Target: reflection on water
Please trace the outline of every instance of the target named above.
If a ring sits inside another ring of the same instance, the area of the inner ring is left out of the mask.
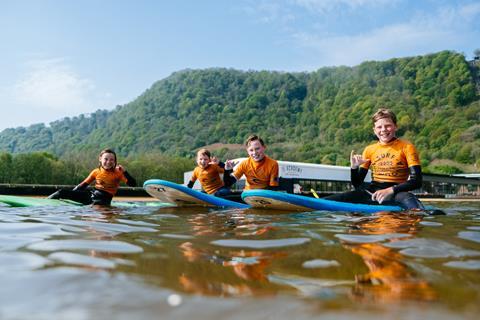
[[[403,255],[380,242],[358,243],[358,238],[353,238],[353,244],[348,244],[350,238],[346,235],[343,239],[345,248],[360,256],[370,272],[355,275],[357,283],[353,292],[356,298],[386,302],[393,302],[406,299],[423,300],[436,300],[436,293],[425,279],[418,277],[412,269],[408,267]],[[386,240],[387,244],[410,238],[418,232],[418,225],[423,218],[417,214],[397,214],[385,212],[381,212],[376,215],[352,224],[352,232],[370,235],[381,235],[378,241]]]
[[[424,216],[417,213],[397,213],[381,212],[368,217],[349,214],[325,212],[278,214],[269,211],[155,207],[139,203],[115,208],[67,207],[20,208],[0,207],[0,265],[2,285],[0,291],[0,319],[28,318],[33,312],[40,319],[64,318],[75,319],[108,318],[151,318],[160,315],[181,319],[251,318],[309,319],[327,315],[354,318],[384,315],[397,318],[412,317],[460,318],[473,316],[479,311],[480,283],[480,203],[437,203],[449,214],[445,216]]]

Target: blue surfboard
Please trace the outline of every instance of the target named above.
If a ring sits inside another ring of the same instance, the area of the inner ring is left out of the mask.
[[[143,186],[147,193],[148,193],[153,197],[165,202],[173,204],[180,207],[196,206],[211,207],[241,208],[242,209],[251,207],[246,204],[228,200],[194,190],[182,185],[174,183],[169,181],[157,179],[146,180]]]
[[[242,193],[242,199],[254,208],[262,208],[276,210],[309,211],[323,210],[332,211],[357,212],[365,213],[369,214],[381,211],[400,211],[404,210],[400,206],[380,205],[374,205],[351,203],[341,202],[323,199],[312,198],[298,195],[268,190],[254,189],[256,190],[247,190]]]

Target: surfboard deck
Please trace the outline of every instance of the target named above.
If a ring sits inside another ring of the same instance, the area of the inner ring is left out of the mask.
[[[251,207],[246,204],[228,200],[194,190],[182,185],[165,180],[157,179],[146,180],[143,186],[147,193],[163,202],[171,203],[179,207],[192,207],[196,206],[205,207],[216,207],[239,208],[243,209]]]
[[[247,190],[242,193],[242,199],[254,208],[262,208],[274,210],[308,211],[315,211],[320,210],[333,211],[356,212],[369,214],[381,211],[400,211],[404,210],[400,206],[380,205],[374,205],[351,203],[341,202],[323,199],[312,198],[304,196],[273,191],[256,189],[257,190]]]
[[[0,195],[0,202],[8,206],[13,207],[29,207],[52,206],[84,206],[84,204],[76,202],[71,200],[65,199],[58,199],[38,198],[32,197],[22,196]],[[160,202],[155,200],[155,201],[144,202],[144,201],[138,203],[134,201],[129,202],[125,201],[112,201],[112,207],[120,207],[124,208],[129,207],[170,207],[172,204]]]
[[[82,204],[74,201],[68,200],[64,200],[41,198],[28,197],[22,196],[0,195],[0,203],[3,203],[13,207],[21,207],[44,206],[81,206]]]

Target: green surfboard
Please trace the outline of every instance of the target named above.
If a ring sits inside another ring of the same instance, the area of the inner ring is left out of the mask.
[[[83,204],[74,201],[68,200],[62,200],[42,198],[38,198],[19,196],[4,195],[0,195],[0,203],[3,203],[13,207],[21,207],[44,206],[68,206],[74,205],[79,206]]]

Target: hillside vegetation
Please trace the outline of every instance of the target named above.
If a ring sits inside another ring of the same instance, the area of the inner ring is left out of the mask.
[[[263,71],[241,71],[229,69],[187,70],[177,72],[156,83],[135,100],[112,111],[100,110],[92,114],[58,120],[48,126],[38,124],[25,128],[7,129],[0,133],[0,149],[10,154],[44,151],[61,158],[75,157],[86,154],[95,154],[104,147],[114,147],[121,156],[134,160],[153,152],[168,156],[193,157],[195,149],[208,145],[223,143],[225,147],[218,148],[216,153],[222,157],[244,156],[244,151],[236,147],[230,148],[228,144],[241,144],[249,134],[256,133],[264,137],[268,145],[268,153],[276,159],[331,164],[346,165],[351,148],[360,151],[374,139],[370,117],[378,107],[389,107],[398,114],[399,135],[415,143],[420,152],[424,167],[435,172],[455,171],[454,165],[427,166],[435,160],[447,159],[463,165],[480,165],[480,106],[476,86],[477,69],[469,64],[463,55],[448,50],[434,54],[376,62],[365,62],[355,67],[330,67],[307,73],[294,73]]]

